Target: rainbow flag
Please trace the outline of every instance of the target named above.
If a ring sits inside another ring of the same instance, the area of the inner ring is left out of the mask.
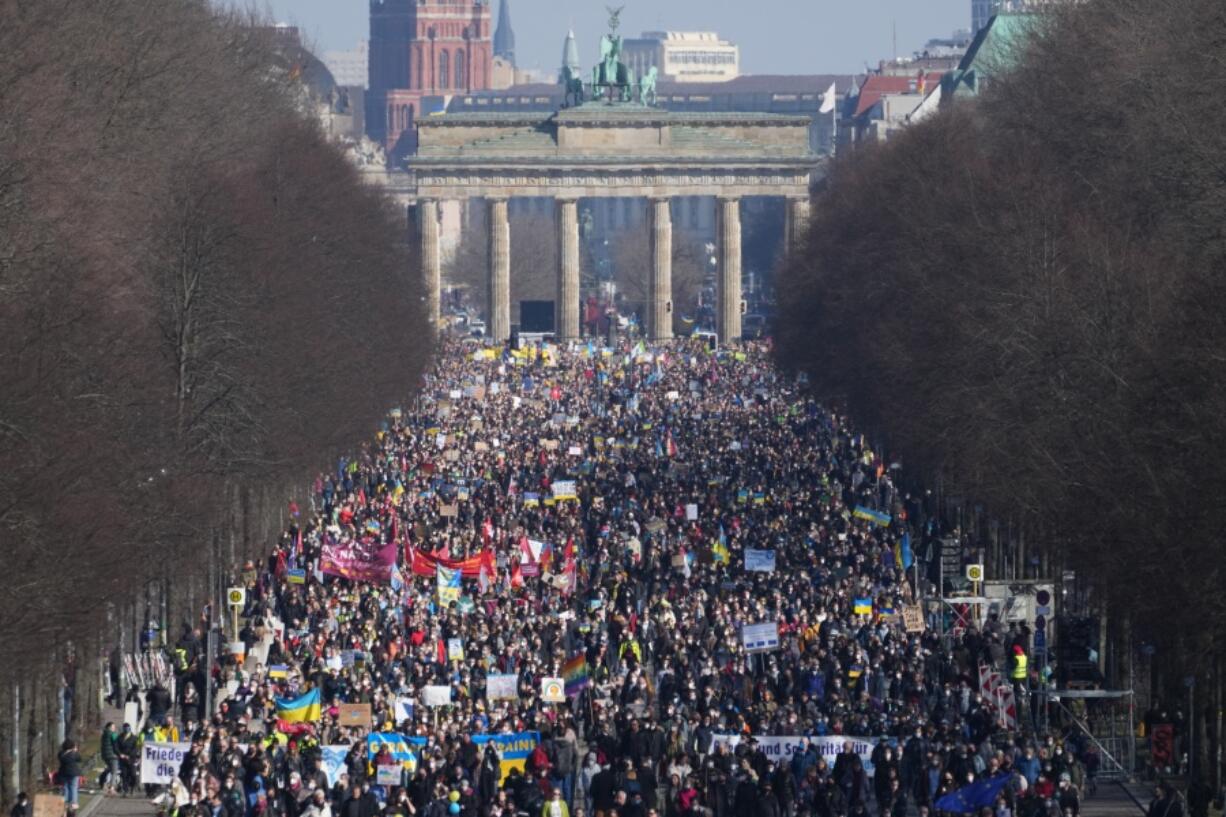
[[[590,684],[590,671],[584,654],[580,653],[569,660],[562,666],[562,675],[565,687],[565,694],[569,697],[573,697]]]
[[[320,690],[316,688],[295,699],[289,700],[277,698],[276,702],[277,718],[288,723],[299,723],[317,721],[322,717]]]

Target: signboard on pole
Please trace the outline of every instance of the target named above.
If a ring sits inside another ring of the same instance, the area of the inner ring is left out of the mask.
[[[755,624],[745,624],[742,628],[742,642],[746,651],[751,653],[771,651],[779,647],[778,628],[775,622]]]

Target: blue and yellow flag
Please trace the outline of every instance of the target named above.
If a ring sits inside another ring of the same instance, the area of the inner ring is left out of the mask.
[[[870,521],[879,526],[884,527],[890,525],[892,518],[889,514],[871,509],[861,505],[857,505],[854,509],[852,514],[854,517]]]
[[[309,722],[318,721],[322,714],[320,691],[316,688],[294,699],[288,700],[277,697],[276,702],[277,717],[281,720],[290,723]]]
[[[871,615],[873,611],[873,607],[871,598],[863,597],[853,599],[853,613],[856,615]]]
[[[896,565],[901,569],[905,570],[910,568],[914,562],[914,558],[910,542],[909,532],[904,532],[900,540],[895,546],[895,557]]]
[[[427,743],[426,739],[413,736],[405,736],[398,733],[388,732],[375,732],[367,735],[367,754],[368,762],[372,762],[382,748],[386,746],[392,758],[411,772],[415,772],[417,767],[417,751]]]

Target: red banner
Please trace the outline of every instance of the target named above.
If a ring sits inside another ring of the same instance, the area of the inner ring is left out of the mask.
[[[463,578],[478,578],[483,563],[490,578],[495,575],[495,562],[492,550],[486,550],[479,554],[460,560],[443,558],[422,552],[411,546],[407,548],[412,572],[418,576],[435,577],[438,565],[451,570],[459,569]]]

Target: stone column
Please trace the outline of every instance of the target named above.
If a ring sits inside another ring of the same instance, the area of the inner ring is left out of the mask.
[[[510,235],[507,198],[490,198],[488,218],[489,224],[489,322],[487,333],[489,337],[499,342],[507,340],[510,335],[510,291],[509,286],[510,264]]]
[[[440,230],[438,201],[431,199],[423,199],[418,202],[417,209],[422,274],[426,284],[427,315],[437,332],[440,322],[441,278]]]
[[[672,305],[672,230],[670,206],[670,198],[654,198],[649,200],[650,217],[649,254],[651,265],[647,311],[647,328],[649,337],[654,340],[673,338]]]
[[[555,308],[555,334],[560,339],[579,338],[580,320],[579,288],[580,282],[579,235],[577,199],[558,199],[556,218],[558,245],[558,278]]]
[[[804,240],[807,231],[810,215],[810,198],[806,197],[788,198],[786,204],[785,252],[795,251]]]
[[[717,227],[716,236],[719,247],[719,258],[717,332],[721,343],[739,339],[741,335],[742,306],[741,269],[742,259],[740,209],[740,200],[736,198],[721,198],[717,200]]]

